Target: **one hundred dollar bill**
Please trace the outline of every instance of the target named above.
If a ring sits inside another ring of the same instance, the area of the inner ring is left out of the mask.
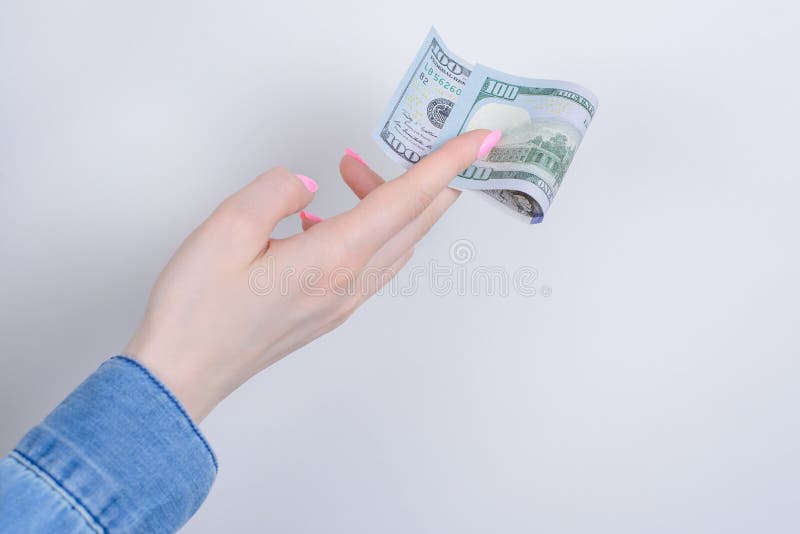
[[[481,128],[502,130],[503,137],[484,159],[478,161],[456,177],[450,186],[460,189],[480,190],[532,223],[540,222],[553,200],[597,107],[597,99],[589,90],[568,82],[524,78],[503,73],[481,65],[474,66],[452,53],[444,44],[436,30],[432,28],[388,105],[374,133],[374,139],[390,157],[405,167],[409,167],[446,141],[464,132]]]

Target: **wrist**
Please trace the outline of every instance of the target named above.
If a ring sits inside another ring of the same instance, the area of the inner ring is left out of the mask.
[[[183,358],[173,352],[161,348],[151,347],[136,342],[136,337],[128,345],[123,354],[141,364],[164,384],[180,403],[194,422],[198,424],[207,416],[225,395],[218,392],[220,388],[209,379],[210,374],[195,360],[188,358]]]

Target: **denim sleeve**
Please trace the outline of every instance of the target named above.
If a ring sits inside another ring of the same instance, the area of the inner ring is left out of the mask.
[[[216,459],[207,442],[179,402],[164,385],[140,364],[124,356],[117,356],[105,362],[79,386],[40,424],[32,429],[0,464],[0,532],[174,532],[192,516],[208,494],[217,472]]]

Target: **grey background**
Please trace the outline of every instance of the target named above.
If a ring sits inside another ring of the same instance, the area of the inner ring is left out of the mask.
[[[283,164],[321,183],[311,210],[328,217],[355,203],[335,170],[345,144],[351,146],[389,178],[400,173],[370,141],[369,133],[431,23],[461,55],[516,74],[570,80],[590,87],[600,98],[599,111],[544,225],[528,228],[466,194],[422,243],[412,264],[447,263],[450,244],[467,238],[477,254],[469,266],[536,267],[538,295],[438,295],[426,286],[410,297],[376,297],[343,326],[257,376],[223,403],[202,425],[221,461],[219,477],[206,504],[184,530],[191,533],[232,532],[777,533],[800,531],[800,449],[797,328],[798,308],[797,196],[798,40],[792,3],[674,2],[408,2],[0,2],[0,452],[4,452],[103,360],[123,348],[141,316],[151,284],[179,242],[225,196],[271,165]],[[299,230],[297,219],[282,224],[281,236]]]

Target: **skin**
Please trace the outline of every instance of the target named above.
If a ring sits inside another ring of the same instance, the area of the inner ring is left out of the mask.
[[[351,155],[341,158],[340,175],[361,201],[352,209],[322,222],[301,217],[304,232],[282,240],[269,237],[277,222],[306,208],[314,196],[296,175],[284,168],[271,169],[222,202],[204,222],[189,235],[161,273],[151,293],[145,316],[124,352],[146,366],[168,386],[198,423],[223,399],[251,377],[293,351],[342,324],[387,279],[359,276],[368,271],[394,274],[412,257],[414,246],[460,195],[446,186],[454,176],[474,162],[489,130],[474,130],[452,140],[388,183]],[[296,276],[289,278],[286,287],[266,292],[253,290],[254,274],[285,273],[313,272],[321,275],[312,284],[314,292]]]

